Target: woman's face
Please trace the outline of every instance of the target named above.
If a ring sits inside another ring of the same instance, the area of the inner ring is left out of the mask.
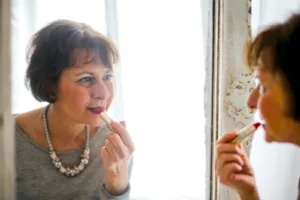
[[[114,81],[113,77],[114,75],[112,70],[107,68],[99,62],[95,63],[91,63],[82,65],[78,67],[71,67],[66,69],[62,72],[56,93],[57,98],[54,106],[59,108],[60,112],[61,112],[72,120],[76,123],[81,124],[87,124],[92,127],[96,127],[102,124],[103,122],[99,114],[99,110],[103,109],[107,110],[109,108],[114,96]]]
[[[259,113],[262,120],[265,131],[265,138],[267,142],[286,142],[297,143],[299,133],[297,130],[300,124],[292,118],[289,114],[289,110],[290,106],[288,98],[289,93],[285,88],[284,84],[283,79],[279,73],[272,73],[270,70],[271,66],[271,57],[266,53],[263,58],[259,60],[258,65],[256,71],[257,87],[253,90],[248,99],[248,106],[251,108],[258,108]]]

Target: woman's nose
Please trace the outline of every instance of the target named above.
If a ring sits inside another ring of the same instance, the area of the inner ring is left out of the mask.
[[[93,91],[93,98],[97,99],[104,100],[109,98],[109,93],[108,89],[106,85],[103,81],[99,81],[98,83],[94,85],[93,89],[92,93]]]
[[[257,108],[257,104],[259,96],[259,88],[257,87],[255,87],[251,92],[249,96],[247,101],[247,105],[249,109],[255,109]]]

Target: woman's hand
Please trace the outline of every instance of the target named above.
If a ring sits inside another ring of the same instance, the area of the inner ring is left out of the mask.
[[[236,190],[240,196],[242,200],[250,199],[253,200],[259,199],[258,196],[255,183],[254,175],[244,150],[240,145],[231,143],[232,140],[237,136],[236,132],[232,132],[224,135],[217,143],[216,148],[216,152],[215,169],[221,183],[232,188]]]
[[[112,195],[117,196],[123,193],[126,189],[128,185],[129,179],[128,174],[129,164],[134,151],[134,145],[126,129],[125,121],[119,123],[112,121],[111,125],[114,131],[115,132],[109,132],[107,138],[104,145],[101,150],[101,154],[105,171],[105,189]]]

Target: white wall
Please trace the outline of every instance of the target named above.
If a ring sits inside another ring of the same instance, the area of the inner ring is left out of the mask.
[[[258,130],[253,139],[251,154],[251,161],[255,174],[259,192],[261,200],[291,200],[296,199],[298,191],[298,182],[300,175],[300,149],[292,145],[275,143],[273,144],[266,143],[264,139],[264,134],[262,130]],[[285,21],[292,13],[300,9],[300,0],[252,0],[252,32],[254,35],[267,26],[274,23]]]

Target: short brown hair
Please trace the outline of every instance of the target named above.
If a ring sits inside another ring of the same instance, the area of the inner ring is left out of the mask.
[[[114,44],[103,35],[96,31],[86,24],[67,20],[57,20],[44,27],[35,34],[29,44],[27,52],[27,56],[28,66],[26,74],[26,82],[27,86],[31,91],[34,97],[39,101],[45,101],[51,103],[55,102],[55,90],[57,87],[62,71],[67,68],[73,66],[79,66],[87,63],[92,62],[96,59],[100,60],[107,68],[113,68],[113,65],[117,63],[119,59],[118,52]]]
[[[285,81],[285,85],[287,89],[291,95],[292,107],[291,111],[293,116],[296,120],[300,120],[300,75],[299,71],[300,65],[300,14],[293,14],[286,22],[273,25],[267,29],[258,34],[252,42],[248,46],[246,53],[246,61],[249,67],[253,67],[257,65],[259,58],[261,58],[263,52],[267,49],[271,54],[272,65],[270,69],[273,73],[280,73]]]

